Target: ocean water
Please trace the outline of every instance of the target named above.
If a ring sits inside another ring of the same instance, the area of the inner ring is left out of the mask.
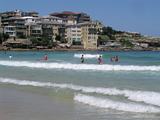
[[[141,52],[88,52],[84,51],[74,52],[41,52],[43,51],[35,52],[6,52],[1,51],[0,54],[0,120],[159,120],[160,118],[160,52],[147,52],[149,51]],[[119,62],[111,62],[110,59],[113,56],[119,56]],[[99,65],[97,59],[99,55],[102,55],[103,60],[103,64]],[[49,56],[47,61],[41,60],[46,53]],[[80,60],[81,54],[84,54],[84,62],[82,65]]]

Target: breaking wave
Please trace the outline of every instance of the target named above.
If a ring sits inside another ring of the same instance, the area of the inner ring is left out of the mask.
[[[49,63],[43,62],[37,62],[21,61],[2,61],[1,59],[0,64],[1,65],[5,66],[18,67],[24,67],[35,68],[52,69],[63,69],[80,70],[86,70],[103,71],[160,71],[160,66],[147,66],[125,65],[113,65],[105,64],[101,65],[95,64],[80,64],[64,63],[59,63],[53,62],[51,63],[47,62]]]
[[[11,84],[26,86],[46,87],[66,89],[74,90],[75,91],[79,91],[85,93],[94,93],[106,95],[119,96],[123,96],[132,101],[141,102],[143,102],[147,104],[153,105],[160,106],[160,93],[156,92],[148,91],[140,91],[126,90],[122,90],[114,88],[110,88],[96,87],[88,87],[76,85],[70,84],[60,84],[48,82],[38,82],[34,81],[20,80],[5,78],[0,78],[0,83]]]
[[[74,54],[74,57],[77,58],[81,58],[82,55],[84,55],[84,58],[87,59],[97,58],[101,55],[99,54]]]
[[[91,96],[79,94],[77,95],[75,95],[74,100],[88,105],[95,106],[100,108],[104,108],[117,110],[129,112],[133,112],[148,113],[156,113],[160,112],[160,109],[156,108],[158,107],[147,106],[149,105],[144,105],[133,103],[129,103],[119,102],[108,99],[104,99]]]

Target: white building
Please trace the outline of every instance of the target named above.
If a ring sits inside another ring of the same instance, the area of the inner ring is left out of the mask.
[[[25,25],[32,24],[30,23],[35,23],[36,19],[37,18],[29,16],[27,17],[23,17],[21,18],[25,19]]]
[[[52,22],[63,23],[63,22],[62,18],[57,17],[53,16],[41,16],[43,17],[38,17],[36,20],[36,22]]]
[[[10,37],[16,37],[16,27],[14,26],[5,26],[4,29],[4,33],[8,34]]]
[[[81,45],[82,39],[82,33],[81,26],[77,25],[67,25],[66,28],[66,38],[69,44],[72,44],[75,45],[73,44],[77,45]]]

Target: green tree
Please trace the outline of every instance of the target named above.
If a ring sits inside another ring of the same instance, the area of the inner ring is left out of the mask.
[[[130,40],[125,38],[126,39],[121,39],[120,42],[121,42],[123,46],[128,47],[133,47],[134,46]]]
[[[100,45],[104,45],[110,38],[106,35],[99,35],[98,38],[97,43],[98,47]]]
[[[56,35],[55,40],[57,41],[61,41],[61,36],[60,35]]]
[[[51,37],[46,36],[42,36],[38,38],[34,37],[31,37],[30,39],[32,43],[33,46],[41,46],[52,47],[53,46],[53,42]]]
[[[2,44],[2,42],[6,41],[9,37],[9,35],[5,33],[0,33],[0,44]]]
[[[113,29],[114,28],[107,26],[109,27],[104,27],[103,26],[101,35],[107,35],[110,39],[115,40],[115,39],[114,35],[118,32],[117,31]]]

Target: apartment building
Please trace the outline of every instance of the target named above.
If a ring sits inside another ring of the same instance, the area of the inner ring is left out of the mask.
[[[98,41],[97,27],[96,23],[92,22],[87,22],[79,24],[81,25],[82,33],[82,42],[85,50],[86,49],[97,49],[97,39]]]
[[[1,13],[1,19],[2,27],[4,31],[4,33],[6,33],[11,37],[15,37],[22,38],[26,37],[26,20],[28,16],[33,17],[37,17],[38,15],[38,13],[36,12],[25,12],[18,10],[14,10],[16,11],[9,11]]]
[[[86,49],[97,49],[97,46],[98,32],[103,30],[102,29],[103,25],[98,21],[91,21],[91,20],[90,16],[85,13],[81,13],[71,12],[67,11],[59,13],[53,13],[47,16],[38,16],[38,12],[25,12],[17,10],[16,11],[12,11],[1,13],[1,20],[0,18],[2,24],[0,24],[3,28],[3,32],[9,34],[10,37],[15,38],[33,38],[31,37],[43,39],[41,38],[47,38],[53,40],[53,42],[59,41],[62,43],[67,43],[70,45],[81,45]]]
[[[66,36],[67,42],[71,45],[81,45],[82,43],[82,33],[81,26],[77,24],[78,25],[67,25],[66,28]]]
[[[29,16],[34,17],[38,17],[39,15],[39,13],[34,11],[27,12],[21,11],[20,10],[21,16],[21,17],[25,17]]]
[[[63,32],[62,29],[64,28],[64,24],[62,23],[61,23],[54,21],[44,21],[46,20],[42,21],[36,24],[40,24],[42,27],[42,31],[44,36],[46,36],[50,37],[53,41],[54,43],[56,41],[56,37],[59,36],[61,36],[61,39],[65,39],[62,37],[64,36],[63,33],[60,34],[60,32]]]
[[[12,17],[8,18],[7,23],[6,22],[4,26],[4,23],[3,26],[2,26],[4,30],[4,33],[6,33],[11,37],[25,37],[26,35],[26,31],[25,20],[23,18],[19,17]]]
[[[11,37],[16,37],[16,27],[15,26],[11,26],[7,25],[9,26],[5,26],[3,30],[3,32],[7,34]]]
[[[1,24],[1,12],[0,14],[0,33],[4,32],[3,31]]]
[[[68,11],[64,11],[59,13],[58,12],[54,13],[52,13],[49,15],[59,17],[63,19],[65,23],[67,23],[71,25],[72,24],[74,24],[86,22],[92,21],[91,20],[90,16],[85,13],[79,13]]]
[[[31,37],[40,38],[42,34],[42,29],[41,25],[34,23],[30,23],[26,24],[26,35],[28,38]]]

